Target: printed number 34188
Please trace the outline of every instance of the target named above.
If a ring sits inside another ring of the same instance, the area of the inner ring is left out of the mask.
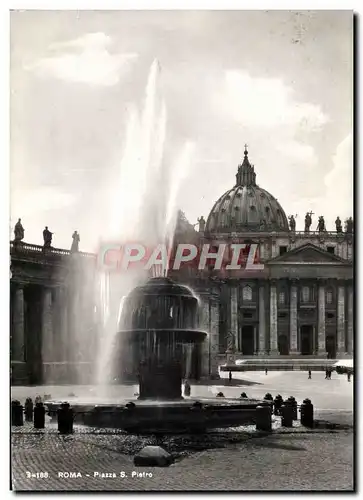
[[[40,472],[32,473],[28,471],[26,473],[27,478],[38,478],[36,479],[43,478],[47,478],[49,477],[48,472]]]

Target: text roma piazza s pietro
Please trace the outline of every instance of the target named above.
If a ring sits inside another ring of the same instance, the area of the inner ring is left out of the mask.
[[[84,477],[99,479],[127,478],[131,475],[131,478],[152,478],[153,476],[152,472],[138,471],[132,471],[128,473],[124,471],[114,472],[103,472],[95,471],[91,473],[72,472],[68,471],[64,471],[62,472],[58,472],[58,478],[71,479],[83,478]]]
[[[159,244],[152,247],[139,243],[128,243],[126,244],[102,244],[98,253],[98,267],[103,270],[123,272],[129,270],[140,269],[149,270],[156,266],[161,266],[165,269],[174,270],[179,270],[183,267],[190,267],[200,270],[206,269],[232,271],[260,271],[264,270],[264,264],[259,262],[259,244],[219,243],[215,245],[205,244],[199,247],[193,244],[179,244],[171,251],[166,244]]]

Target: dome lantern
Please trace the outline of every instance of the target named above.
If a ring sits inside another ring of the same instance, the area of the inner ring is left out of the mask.
[[[248,155],[247,144],[245,144],[244,159],[242,163],[238,167],[238,171],[236,175],[236,186],[256,186],[256,175],[254,171],[254,167],[249,163]]]

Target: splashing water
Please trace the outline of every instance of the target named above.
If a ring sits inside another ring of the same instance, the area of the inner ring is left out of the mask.
[[[152,248],[158,244],[165,244],[171,249],[177,218],[177,197],[179,188],[189,169],[194,149],[193,144],[187,142],[176,162],[163,162],[167,117],[166,106],[160,91],[160,64],[155,60],[150,69],[146,89],[144,106],[140,117],[135,106],[131,110],[127,129],[125,150],[121,161],[119,177],[110,195],[112,202],[109,228],[103,238],[108,241],[116,241],[120,243],[140,242]],[[153,267],[149,272],[142,269],[133,269],[121,274],[100,271],[98,282],[99,298],[103,329],[98,348],[96,378],[95,383],[106,386],[112,379],[116,360],[112,359],[113,349],[117,336],[118,326],[122,320],[122,301],[134,287],[145,281],[149,275],[156,276],[166,276],[168,269],[168,261]]]

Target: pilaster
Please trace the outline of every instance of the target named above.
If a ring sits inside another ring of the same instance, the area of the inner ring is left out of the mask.
[[[326,299],[325,294],[325,281],[319,279],[318,292],[318,355],[326,357],[326,341],[325,320],[325,303]]]
[[[236,284],[232,283],[230,288],[230,292],[231,308],[230,306],[231,314],[231,319],[230,323],[231,327],[231,332],[234,337],[234,344],[237,351],[241,351],[241,346],[239,345],[238,324],[238,289]]]
[[[345,286],[343,282],[338,282],[337,308],[337,357],[344,355],[345,351]]]
[[[274,355],[278,354],[278,349],[277,326],[277,284],[275,280],[271,280],[270,283],[270,354]]]
[[[347,291],[348,297],[348,312],[347,310],[348,317],[347,334],[347,338],[348,354],[352,355],[353,354],[354,344],[354,331],[353,326],[354,318],[353,311],[354,303],[353,292],[353,288],[352,284],[349,284],[348,287]]]
[[[298,335],[297,316],[298,318],[297,309],[297,284],[296,280],[291,280],[290,285],[290,354],[298,354]]]
[[[258,337],[258,344],[256,348],[257,353],[261,355],[266,354],[267,349],[266,328],[266,312],[265,301],[266,283],[260,283],[259,288],[259,314]]]

